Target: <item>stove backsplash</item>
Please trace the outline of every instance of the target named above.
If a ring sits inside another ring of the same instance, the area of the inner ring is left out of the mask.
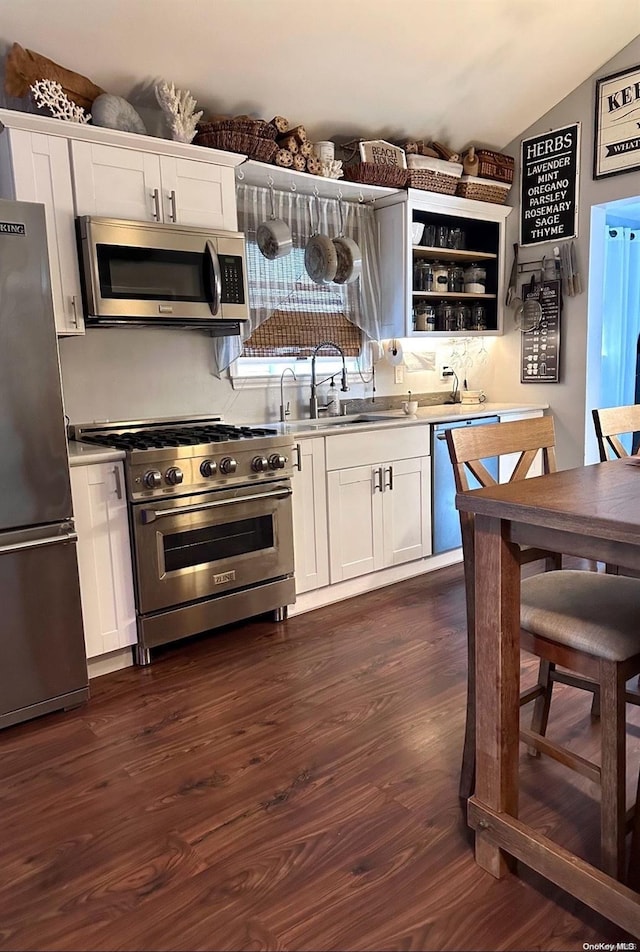
[[[59,339],[65,410],[71,421],[92,421],[142,419],[170,416],[187,416],[216,413],[232,423],[258,423],[279,419],[280,378],[273,379],[268,387],[249,386],[234,389],[228,378],[219,379],[215,374],[212,340],[201,331],[147,328],[90,328],[83,337]],[[394,383],[394,368],[382,359],[376,366],[376,400],[381,402],[384,395],[404,399],[409,389],[414,393],[442,393],[443,403],[450,390],[450,383],[440,381],[438,372],[405,373],[403,383]],[[474,389],[484,389],[493,400],[501,398],[496,389],[499,381],[494,379],[493,360],[474,366],[468,374],[468,386]],[[287,376],[285,396],[291,403],[292,419],[308,416],[309,381],[293,386]],[[349,393],[343,396],[349,400],[370,400],[373,395],[371,385],[351,381]],[[448,341],[434,342],[437,367],[449,363],[451,347]]]

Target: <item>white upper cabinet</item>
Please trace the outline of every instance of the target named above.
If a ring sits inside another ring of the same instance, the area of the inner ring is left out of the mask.
[[[410,188],[401,198],[394,196],[380,200],[376,213],[381,254],[381,299],[387,337],[467,336],[502,333],[503,317],[505,247],[505,221],[511,211],[510,207]],[[463,272],[474,264],[484,272],[483,281],[469,284]],[[422,232],[421,243],[414,243],[413,226]]]
[[[71,147],[77,215],[90,215],[141,221],[154,221],[233,231],[237,230],[234,172],[232,168],[219,166],[206,162],[82,141],[71,141]]]
[[[234,167],[244,162],[245,156],[161,139],[0,109],[0,198],[42,203],[45,208],[49,257],[56,328],[59,335],[83,334],[84,327],[75,225],[75,216],[90,215],[141,221],[154,221],[237,232]]]
[[[49,262],[56,330],[59,335],[76,335],[84,332],[84,326],[75,232],[73,192],[67,139],[17,129],[5,128],[0,137],[0,191],[3,198],[44,204],[45,211]]]
[[[233,169],[207,163],[166,156],[161,156],[160,161],[164,220],[197,227],[209,227],[232,231],[237,231],[237,220],[235,190],[235,178]]]

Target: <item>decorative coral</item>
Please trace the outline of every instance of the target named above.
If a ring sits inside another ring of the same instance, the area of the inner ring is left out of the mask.
[[[57,118],[76,123],[89,123],[91,115],[85,112],[84,108],[71,101],[64,91],[59,82],[47,79],[41,79],[30,86],[34,100],[38,108],[48,108],[53,118]]]
[[[176,90],[173,83],[169,84],[164,80],[155,85],[155,95],[160,106],[167,116],[173,139],[181,142],[190,143],[194,137],[197,123],[203,115],[203,111],[195,112],[196,101],[187,90]]]

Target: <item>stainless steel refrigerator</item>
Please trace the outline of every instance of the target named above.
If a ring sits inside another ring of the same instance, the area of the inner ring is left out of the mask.
[[[44,208],[40,205],[0,200],[0,727],[5,727],[50,711],[75,706],[88,697],[88,685],[67,450],[59,365],[48,264]]]

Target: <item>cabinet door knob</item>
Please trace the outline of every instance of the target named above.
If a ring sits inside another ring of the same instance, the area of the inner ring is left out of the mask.
[[[390,466],[385,470],[385,474],[388,474],[388,484],[385,480],[385,488],[388,488],[389,490],[393,490],[393,468],[394,467]]]
[[[295,448],[297,456],[296,467],[298,471],[302,471],[302,460],[301,447],[300,443],[296,443],[294,448]]]
[[[373,483],[373,494],[377,491],[384,493],[383,468],[379,467],[372,471]]]
[[[76,295],[72,295],[71,299],[72,321],[75,327],[78,328],[78,317],[77,310]]]

